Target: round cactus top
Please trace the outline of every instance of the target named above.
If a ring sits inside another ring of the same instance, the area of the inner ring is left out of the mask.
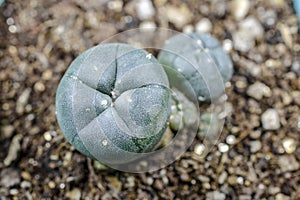
[[[208,34],[190,33],[192,34],[179,34],[166,41],[164,46],[160,52],[158,58],[159,62],[168,70],[168,68],[173,68],[184,76],[190,83],[199,99],[199,100],[206,101],[219,97],[224,91],[224,83],[230,80],[233,73],[233,65],[231,59],[224,51],[221,45],[215,38]]]
[[[61,81],[58,88],[56,98],[57,116],[58,122],[67,140],[78,150],[84,154],[107,164],[112,164],[125,163],[132,159],[136,159],[134,153],[147,152],[154,148],[160,140],[165,129],[169,115],[170,100],[168,79],[162,67],[154,57],[146,51],[124,44],[119,44],[115,43],[96,46],[86,51],[75,59],[70,66]]]

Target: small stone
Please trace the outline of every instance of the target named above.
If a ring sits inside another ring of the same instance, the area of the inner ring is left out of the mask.
[[[282,143],[283,145],[283,147],[286,152],[287,153],[289,153],[290,154],[295,152],[296,148],[296,141],[294,139],[290,138],[285,138]]]
[[[292,48],[293,44],[293,40],[292,36],[290,32],[290,28],[285,24],[283,23],[279,23],[278,28],[285,43],[289,48]]]
[[[121,12],[123,7],[123,1],[119,0],[112,0],[114,1],[109,1],[107,5],[108,5],[108,8],[112,10],[117,12]]]
[[[182,29],[184,26],[184,25],[188,24],[191,20],[193,16],[192,13],[187,6],[183,4],[183,5],[179,6],[181,7],[170,5],[166,6],[165,11],[165,13],[167,17],[169,22],[173,23],[178,29]]]
[[[120,192],[122,187],[122,184],[117,177],[111,176],[109,176],[105,178],[109,181],[109,182],[113,188],[116,192]]]
[[[164,187],[161,180],[157,179],[157,181],[156,179],[153,185],[154,187],[155,188],[159,190],[162,190]]]
[[[244,178],[240,176],[240,177],[237,178],[237,183],[241,185],[245,184],[244,183]]]
[[[219,177],[218,179],[218,183],[222,185],[223,183],[224,185],[226,178],[227,180],[228,175],[226,171],[223,171]]]
[[[255,45],[255,43],[254,39],[247,31],[243,30],[239,30],[239,31],[234,32],[232,36],[233,36],[233,38],[234,48],[239,51],[243,52],[247,52],[252,49]]]
[[[228,53],[232,50],[233,46],[233,42],[229,39],[225,39],[223,42],[223,47],[224,51]]]
[[[26,189],[26,188],[30,188],[32,185],[30,182],[26,181],[22,181],[20,185],[22,189],[23,188]]]
[[[5,166],[9,166],[13,161],[17,159],[19,151],[20,151],[21,147],[20,143],[22,136],[20,135],[15,135],[13,139],[12,140],[11,145],[10,143],[8,154],[4,160],[4,164]]]
[[[290,200],[290,197],[285,195],[281,193],[279,193],[275,196],[275,200]]]
[[[233,135],[228,135],[226,139],[227,144],[232,145],[233,143],[234,145],[236,141],[236,137]]]
[[[300,62],[299,61],[295,61],[292,63],[291,70],[297,74],[299,77],[300,75]]]
[[[72,152],[66,152],[64,158],[63,162],[63,166],[70,166],[72,159]]]
[[[14,33],[18,32],[17,31],[17,27],[14,25],[10,25],[8,28],[9,32]]]
[[[48,185],[50,189],[54,189],[56,186],[55,182],[54,181],[50,181],[49,180]]]
[[[189,182],[191,179],[189,175],[185,173],[182,173],[180,176],[180,178],[182,181]]]
[[[257,188],[256,191],[254,198],[255,199],[261,199],[261,197],[265,191],[266,187],[264,184],[260,183]]]
[[[195,154],[199,155],[199,156],[203,154],[205,150],[205,146],[202,144],[196,144],[194,150]]]
[[[225,194],[218,191],[214,191],[212,192],[208,192],[206,195],[206,200],[224,200],[226,199],[226,195]]]
[[[42,79],[45,80],[51,80],[53,75],[53,72],[52,71],[48,69],[49,70],[45,70],[42,75]]]
[[[147,177],[147,180],[146,181],[148,185],[152,185],[154,181],[155,180],[151,177]]]
[[[261,142],[258,140],[256,141],[251,141],[250,144],[250,151],[253,153],[255,153],[259,151],[260,149],[261,151],[262,146]]]
[[[252,182],[255,183],[258,181],[258,178],[255,170],[252,164],[250,163],[248,163],[248,170],[247,179]]]
[[[71,200],[80,200],[81,196],[81,192],[80,189],[76,188],[74,188],[74,189],[66,193],[66,197],[67,197]]]
[[[9,191],[10,195],[13,195],[14,196],[18,194],[20,192],[16,189],[14,188]]]
[[[166,169],[162,169],[161,168],[160,173],[161,176],[165,176],[167,172]]]
[[[250,133],[250,137],[253,139],[259,139],[261,136],[261,131],[259,130],[255,130],[257,131],[254,131]]]
[[[251,97],[256,98],[254,99],[260,100],[264,97],[270,97],[271,95],[271,89],[263,83],[259,82],[255,82],[254,84],[250,85],[247,91],[247,94]]]
[[[35,83],[34,86],[34,90],[37,92],[41,92],[45,91],[45,85],[41,82],[39,81]]]
[[[19,114],[23,114],[24,112],[25,105],[28,103],[28,100],[30,96],[31,90],[32,89],[28,88],[24,90],[17,100],[16,111]]]
[[[203,175],[199,175],[198,178],[199,181],[202,182],[209,182],[210,181],[209,177]]]
[[[227,10],[226,1],[224,0],[211,0],[211,3],[212,7],[211,12],[215,14],[213,15],[215,15],[221,18],[225,16]]]
[[[213,26],[210,20],[206,18],[201,19],[197,24],[196,23],[195,29],[197,33],[207,33],[211,32],[211,31],[213,27]]]
[[[2,127],[1,128],[1,135],[0,139],[1,138],[3,137],[3,139],[10,138],[12,135],[14,131],[14,127],[11,125],[6,125]]]
[[[211,189],[211,186],[209,182],[204,182],[203,184],[202,182],[202,187],[207,190]]]
[[[24,180],[31,181],[32,177],[31,176],[28,172],[24,171],[22,173],[21,171],[21,176]]]
[[[130,187],[134,187],[135,185],[135,178],[133,176],[129,176],[128,178],[127,176],[127,186]]]
[[[232,13],[235,19],[239,21],[240,20],[244,18],[248,13],[250,8],[250,1],[248,0],[234,0],[232,3]]]
[[[168,177],[167,176],[163,176],[165,177],[162,177],[162,182],[165,184],[163,185],[168,185],[169,181]]]
[[[44,133],[44,139],[47,141],[51,141],[52,139],[51,133],[48,131]]]
[[[285,156],[280,156],[278,160],[278,163],[282,171],[282,172],[295,171],[299,169],[300,165],[299,163],[293,155],[283,155]]]
[[[269,130],[276,130],[280,128],[280,120],[278,112],[274,109],[268,109],[262,114],[261,118],[262,124],[264,129]]]
[[[153,6],[152,1],[148,0],[138,0],[135,7],[138,18],[141,20],[151,19],[155,14],[155,10]]]
[[[271,186],[268,188],[269,194],[274,195],[280,192],[280,188],[279,187],[275,187]]]
[[[247,70],[253,77],[257,77],[261,76],[262,70],[260,66],[253,64],[251,64],[248,68],[247,66]]]
[[[239,27],[240,29],[248,32],[248,35],[254,38],[259,39],[264,37],[264,29],[260,22],[255,17],[251,16],[240,22]]]
[[[12,186],[17,185],[19,184],[21,179],[18,171],[12,168],[6,168],[2,170],[0,175],[0,185],[6,188],[8,188]]]
[[[62,184],[59,184],[59,188],[63,190],[63,188],[64,190],[66,185],[64,183],[60,183]]]
[[[229,150],[229,146],[227,144],[223,143],[219,143],[218,146],[218,150],[222,153],[224,153],[228,151]]]
[[[235,176],[229,176],[228,179],[228,183],[231,185],[236,185],[237,183],[237,177]]]

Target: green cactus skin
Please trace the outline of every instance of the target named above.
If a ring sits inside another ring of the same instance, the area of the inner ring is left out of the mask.
[[[116,43],[100,45],[92,48],[86,51],[74,60],[63,77],[58,87],[56,97],[56,106],[58,123],[67,140],[79,151],[87,156],[98,160],[106,164],[120,164],[125,163],[136,158],[134,153],[148,152],[154,148],[160,140],[166,128],[170,112],[170,103],[169,84],[167,76],[163,68],[155,58],[145,51],[125,44]]]
[[[190,83],[196,95],[204,101],[209,101],[212,99],[218,98],[224,91],[224,87],[223,83],[225,83],[231,79],[233,72],[233,65],[230,58],[223,50],[221,45],[215,38],[208,34],[190,33],[192,34],[180,34],[173,37],[166,41],[164,46],[160,52],[158,58],[159,62],[168,70],[168,68],[172,68],[181,73]],[[202,75],[197,72],[197,69],[205,73]],[[210,85],[212,89],[209,92],[207,85]]]

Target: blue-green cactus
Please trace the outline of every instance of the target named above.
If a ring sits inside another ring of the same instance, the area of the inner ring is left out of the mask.
[[[229,56],[224,51],[221,45],[215,38],[208,34],[190,33],[192,34],[180,34],[173,37],[166,41],[164,46],[160,52],[158,58],[159,62],[164,66],[167,72],[171,68],[182,74],[189,82],[194,90],[195,94],[199,97],[199,100],[206,101],[219,97],[224,91],[224,83],[230,80],[233,72],[233,65]]]
[[[148,152],[157,145],[165,131],[170,111],[170,105],[169,84],[168,79],[162,67],[155,58],[145,51],[125,44],[104,44],[92,48],[86,51],[74,60],[62,79],[57,90],[56,101],[57,116],[58,122],[66,138],[77,150],[86,155],[107,164],[117,164],[124,163],[136,158],[134,153]]]

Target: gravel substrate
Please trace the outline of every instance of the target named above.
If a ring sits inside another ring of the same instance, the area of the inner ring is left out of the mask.
[[[198,199],[218,200],[229,199],[247,200],[256,199],[278,200],[300,199],[300,39],[298,33],[298,23],[290,0],[257,1],[245,0],[188,0],[184,1],[148,0],[124,1],[116,0],[101,4],[96,0],[29,0],[16,1],[7,0],[0,7],[0,122],[1,129],[0,142],[0,199]],[[186,32],[209,32],[220,41],[233,60],[235,72],[231,81],[226,88],[228,99],[226,106],[228,110],[220,141],[206,157],[200,157],[202,150],[200,139],[196,138],[193,144],[181,158],[167,167],[155,172],[140,174],[130,174],[109,169],[97,162],[85,157],[75,150],[64,138],[55,118],[55,94],[59,81],[73,59],[85,50],[95,45],[114,34],[137,27],[161,27]]]

